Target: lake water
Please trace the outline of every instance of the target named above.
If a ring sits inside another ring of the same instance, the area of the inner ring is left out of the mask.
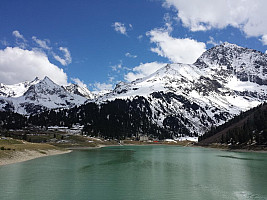
[[[141,199],[162,200],[182,199],[187,200],[219,200],[223,199],[227,200],[238,199],[242,200],[251,199],[256,199],[258,200],[267,199],[267,154],[263,153],[243,153],[223,151],[201,148],[170,146],[157,146],[133,146],[111,147],[89,150],[78,150],[68,154],[54,156],[41,158],[25,162],[0,167],[0,200],[81,200],[96,199],[125,200],[130,199],[137,200]]]

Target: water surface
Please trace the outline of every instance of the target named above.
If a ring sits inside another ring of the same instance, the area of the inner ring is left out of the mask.
[[[245,153],[231,152],[200,148],[171,146],[125,146],[121,147],[111,147],[89,150],[78,150],[68,154],[54,156],[41,158],[25,162],[0,167],[0,199],[3,200],[64,200],[74,200],[103,199],[120,200],[132,199],[136,200],[143,199],[159,200],[182,199],[198,199],[202,200],[227,199],[256,199],[258,200],[267,199],[267,154],[263,153]]]

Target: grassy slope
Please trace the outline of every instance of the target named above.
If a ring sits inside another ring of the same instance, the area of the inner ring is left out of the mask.
[[[37,151],[41,153],[46,151],[49,150],[63,150],[59,148],[49,144],[44,144],[30,143],[25,141],[13,139],[12,138],[8,138],[6,139],[0,139],[0,159],[10,157],[13,153],[18,152],[22,152],[26,150],[28,150]]]

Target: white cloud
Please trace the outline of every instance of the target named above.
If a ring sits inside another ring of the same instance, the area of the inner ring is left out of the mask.
[[[20,32],[16,30],[12,32],[12,35],[15,36],[16,40],[16,44],[21,48],[26,49],[27,45],[27,41],[21,33],[20,35]]]
[[[61,69],[55,65],[49,62],[48,57],[43,53],[27,50],[22,49],[18,47],[8,47],[3,50],[0,50],[0,82],[7,84],[12,84],[20,82],[27,80],[33,80],[36,76],[42,79],[46,76],[50,78],[55,82],[61,85],[67,84],[67,76],[65,72]]]
[[[132,55],[132,54],[128,52],[124,55],[127,57],[132,58],[137,58],[137,55]]]
[[[171,17],[169,13],[167,13],[163,16],[165,17],[163,18],[165,23],[166,31],[170,33],[170,31],[171,33],[173,29],[172,26],[172,22]]]
[[[143,35],[140,35],[136,38],[140,41],[143,39]]]
[[[20,34],[20,32],[16,30],[12,32],[13,36],[14,36],[19,39],[24,40],[22,41],[26,42],[26,40],[22,34]]]
[[[266,6],[267,8],[267,1],[263,0],[215,0],[217,1],[211,0],[185,0],[165,0],[164,6],[172,6],[176,9],[178,13],[178,17],[181,21],[184,26],[189,28],[192,31],[205,31],[214,28],[222,29],[230,25],[230,26],[238,28],[243,31],[244,31],[247,36],[253,36],[258,37],[267,34],[267,20],[265,20],[267,17]]]
[[[150,62],[152,63],[147,63],[143,64],[142,62],[139,66],[133,68],[133,72],[131,72],[127,73],[124,77],[125,80],[131,82],[139,78],[142,78],[147,76],[155,72],[159,69],[165,66],[167,64],[155,62]]]
[[[113,89],[113,85],[108,83],[103,83],[97,82],[95,83],[94,84],[94,91],[101,91],[104,92],[102,91],[112,90]]]
[[[122,62],[119,63],[119,64],[111,66],[112,70],[113,71],[120,72],[120,71],[122,68]]]
[[[109,79],[108,78],[109,82],[113,82],[115,79],[115,77],[114,76],[110,76],[108,77]]]
[[[175,38],[171,37],[168,31],[169,30],[161,29],[156,29],[149,31],[146,35],[150,37],[150,42],[156,44],[156,48],[151,48],[151,51],[156,53],[161,56],[164,57],[168,58],[171,62],[178,63],[183,63],[190,64],[196,61],[197,58],[206,50],[206,46],[205,43],[199,42],[195,40],[187,38],[179,39],[181,38]]]
[[[3,46],[8,46],[9,44],[5,38],[4,40],[2,40],[0,41]]]
[[[266,34],[262,36],[261,41],[264,45],[267,45],[267,34]]]
[[[61,47],[58,49],[64,53],[64,58],[63,58],[59,56],[54,53],[53,54],[54,58],[64,66],[65,66],[71,63],[72,61],[71,55],[69,51],[66,47]]]
[[[207,44],[210,44],[214,46],[218,45],[222,43],[222,41],[216,42],[214,38],[211,36],[209,37],[209,41],[207,41]]]
[[[124,24],[120,22],[116,22],[113,24],[112,25],[114,28],[114,30],[124,35],[127,35],[127,30]]]
[[[47,40],[43,40],[37,39],[37,37],[36,36],[32,36],[33,41],[35,41],[40,47],[44,49],[49,50],[52,48],[48,46],[48,43],[50,43],[50,41],[46,39]]]
[[[87,85],[82,81],[78,78],[71,78],[72,81],[74,81],[74,83],[81,87],[86,88],[87,88]]]

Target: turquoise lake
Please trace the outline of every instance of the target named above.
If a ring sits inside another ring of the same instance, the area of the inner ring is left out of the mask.
[[[0,200],[80,200],[97,199],[124,200],[130,199],[137,200],[141,199],[162,200],[182,199],[189,200],[218,200],[223,199],[227,200],[238,199],[242,200],[251,199],[255,199],[260,200],[267,199],[267,153],[243,153],[201,148],[172,146],[162,146],[152,145],[150,146],[131,146],[109,147],[99,149],[85,150],[76,150],[71,153],[67,154],[41,158],[24,162],[0,167]]]

